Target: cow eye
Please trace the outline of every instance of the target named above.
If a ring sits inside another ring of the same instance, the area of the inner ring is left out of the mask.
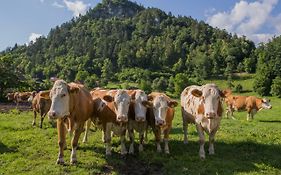
[[[62,94],[61,96],[62,98],[66,96],[66,94]]]

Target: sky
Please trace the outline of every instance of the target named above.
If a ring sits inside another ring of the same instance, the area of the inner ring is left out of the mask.
[[[235,33],[239,36],[243,35],[257,44],[261,42],[267,42],[272,37],[281,35],[281,0],[131,0],[146,7],[155,7],[165,11],[166,13],[170,12],[174,15],[189,16],[198,20],[202,20],[212,26],[224,29],[231,33]],[[37,37],[42,35],[47,36],[50,29],[62,24],[81,14],[85,14],[88,9],[96,6],[101,0],[1,0],[0,5],[0,52],[8,47],[12,47],[16,44],[27,44],[31,41],[35,41]]]

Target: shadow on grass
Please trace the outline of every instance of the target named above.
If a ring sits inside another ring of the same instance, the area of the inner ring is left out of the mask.
[[[4,144],[1,142],[0,143],[0,154],[7,153],[13,153],[18,151],[16,147],[8,147]]]
[[[281,123],[281,121],[279,120],[259,120],[259,122],[270,123]]]
[[[212,156],[208,155],[208,141],[205,146],[206,156],[206,160],[201,160],[198,155],[199,147],[199,143],[192,141],[185,145],[180,141],[172,140],[169,142],[170,150],[170,155],[156,152],[156,147],[153,141],[151,141],[143,148],[145,149],[143,153],[137,153],[134,155],[121,156],[118,151],[113,152],[112,156],[105,157],[107,163],[101,169],[103,173],[107,173],[113,170],[118,172],[120,174],[217,174],[235,174],[241,172],[245,173],[254,171],[261,172],[263,167],[258,166],[269,166],[281,170],[281,145],[268,145],[251,142],[241,142],[228,144],[223,142],[215,142],[215,148],[216,154]],[[95,148],[94,151],[104,155],[105,152],[104,148]]]

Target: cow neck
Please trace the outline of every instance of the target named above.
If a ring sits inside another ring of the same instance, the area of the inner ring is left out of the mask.
[[[262,99],[257,98],[255,101],[255,108],[257,108],[257,110],[263,109],[262,108]]]

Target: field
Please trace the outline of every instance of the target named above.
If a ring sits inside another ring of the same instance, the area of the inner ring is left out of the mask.
[[[237,120],[223,118],[220,129],[216,135],[215,150],[216,154],[212,156],[206,155],[206,160],[201,160],[198,154],[199,148],[197,132],[194,125],[189,125],[189,142],[187,145],[183,144],[182,124],[181,120],[180,107],[176,107],[176,115],[173,124],[173,129],[170,135],[170,155],[164,155],[164,153],[157,153],[152,134],[150,131],[148,142],[145,146],[143,153],[133,155],[121,156],[119,142],[117,138],[113,138],[113,154],[110,158],[105,156],[105,148],[101,138],[101,131],[97,131],[91,130],[88,143],[82,143],[82,137],[80,137],[79,146],[77,153],[79,164],[76,166],[69,165],[70,153],[70,137],[67,138],[68,147],[65,151],[65,160],[67,164],[64,166],[55,165],[58,153],[57,136],[57,132],[48,121],[48,119],[44,120],[43,129],[38,128],[38,119],[36,128],[32,126],[33,113],[29,111],[23,112],[12,110],[6,113],[0,113],[0,174],[209,174],[281,174],[281,137],[280,126],[281,122],[280,113],[281,99],[270,97],[273,108],[270,110],[263,110],[257,113],[254,120],[249,122],[246,121],[246,112],[239,112],[234,114]],[[220,82],[216,82],[223,88],[224,84]],[[208,141],[205,146],[207,154]],[[127,142],[127,149],[129,146],[129,142]]]

